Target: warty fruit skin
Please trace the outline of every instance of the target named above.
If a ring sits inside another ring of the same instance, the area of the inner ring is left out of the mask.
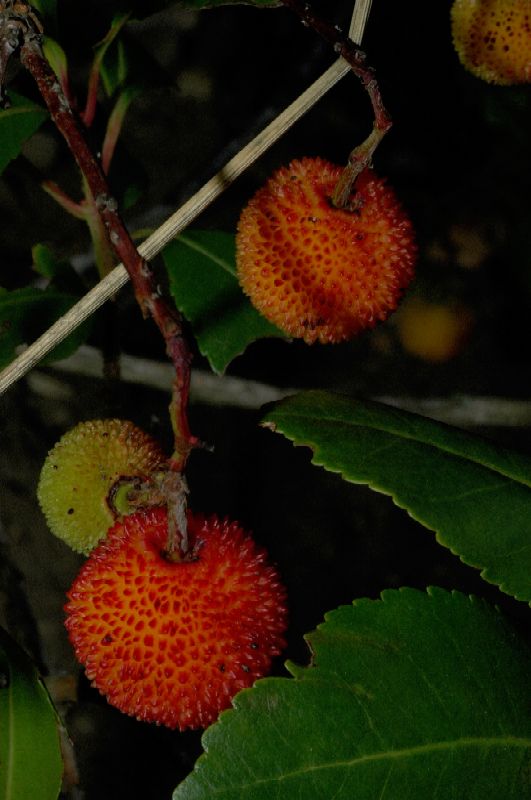
[[[260,313],[290,336],[301,338],[307,343],[335,343],[347,340],[385,320],[397,306],[403,291],[413,278],[416,250],[412,225],[392,190],[370,169],[364,170],[357,179],[351,200],[358,208],[352,211],[333,208],[330,199],[343,169],[319,158],[304,158],[278,170],[254,196],[243,210],[239,221],[236,242],[238,276],[243,289]]]
[[[455,49],[463,66],[478,78],[497,85],[512,85],[529,83],[531,79],[531,0],[455,0],[451,9],[452,36]]]
[[[66,433],[49,453],[41,470],[37,491],[37,496],[50,530],[78,553],[88,554],[115,521],[115,515],[111,509],[107,499],[112,487],[120,477],[144,478],[164,466],[167,459],[159,445],[154,439],[131,422],[117,419],[84,421]]]
[[[138,719],[182,730],[206,727],[214,721],[222,710],[230,707],[233,695],[270,671],[272,658],[282,652],[287,621],[286,594],[275,568],[268,563],[267,554],[236,522],[188,513],[188,534],[192,547],[187,560],[172,562],[162,556],[167,540],[167,512],[164,506],[130,515],[117,522],[87,560],[68,593],[66,626],[78,660],[85,666],[87,676],[113,706]]]

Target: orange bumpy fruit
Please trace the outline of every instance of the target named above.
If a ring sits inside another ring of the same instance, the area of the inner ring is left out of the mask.
[[[507,85],[527,83],[531,81],[531,0],[455,0],[451,10],[452,35],[455,48],[462,65],[476,76],[488,82],[501,85]]]
[[[106,533],[116,519],[108,503],[108,496],[112,487],[119,478],[145,478],[162,467],[167,459],[157,442],[151,437],[131,422],[115,419],[82,422],[65,434],[49,453],[42,468],[37,491],[38,499],[51,531],[78,552],[87,554]]]
[[[400,206],[393,191],[368,168],[358,177],[351,201],[357,204],[356,211],[338,210],[329,202],[343,169],[319,158],[305,158],[277,171],[255,195],[241,214],[236,241],[238,276],[244,291],[258,310],[269,320],[291,336],[303,338],[307,342],[334,343],[349,339],[387,317],[397,306],[401,293],[413,277],[416,250],[411,223]]]
[[[126,516],[117,522],[89,557],[68,593],[66,626],[77,657],[92,682],[113,706],[136,718],[183,730],[209,726],[223,709],[229,708],[233,696],[270,670],[272,658],[283,650],[287,616],[285,592],[275,568],[267,564],[267,555],[237,523],[189,513],[190,558],[177,563],[163,557],[167,536],[167,512],[164,506]]]

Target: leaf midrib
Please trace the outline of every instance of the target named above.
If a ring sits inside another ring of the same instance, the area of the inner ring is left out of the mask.
[[[280,782],[320,771],[336,769],[354,768],[370,762],[379,762],[387,760],[394,760],[448,750],[454,750],[458,747],[496,747],[531,748],[531,738],[507,737],[467,737],[448,741],[438,742],[397,750],[378,752],[347,760],[329,762],[312,765],[269,778],[257,779],[249,783],[229,786],[231,790],[243,790],[250,789],[259,785],[276,784]],[[218,790],[210,788],[212,795],[226,793],[227,786]]]
[[[45,117],[47,113],[44,108],[37,106],[27,105],[22,106],[14,106],[2,112],[2,118],[6,121],[10,118],[23,114],[32,113],[42,113]]]
[[[445,443],[430,441],[428,438],[397,430],[388,427],[347,421],[341,417],[328,414],[322,414],[318,416],[319,424],[326,423],[344,427],[346,430],[361,429],[378,431],[394,437],[397,441],[404,440],[410,441],[477,465],[494,473],[531,488],[531,475],[527,479],[518,472],[512,472],[507,466],[503,466],[490,459],[487,453],[476,456],[459,449]],[[294,412],[288,409],[284,412],[286,422],[295,421],[309,423],[317,417],[318,411],[308,413]],[[302,438],[297,436],[298,442],[314,448],[316,452],[324,450],[326,446],[320,443],[313,442],[310,434],[303,434]],[[297,438],[290,433],[282,431],[282,423],[273,419],[273,426],[289,438]],[[334,458],[336,462],[341,463],[340,459]],[[481,460],[482,455],[486,456],[485,460]],[[484,443],[487,449],[489,447],[488,443]],[[344,467],[339,467],[344,472]]]
[[[236,273],[234,269],[230,263],[216,255],[213,252],[197,242],[183,234],[179,234],[179,240],[188,247],[209,259],[212,263],[216,264],[233,277],[235,277]]]

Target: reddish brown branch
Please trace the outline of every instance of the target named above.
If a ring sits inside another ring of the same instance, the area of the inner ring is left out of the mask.
[[[174,452],[169,462],[170,470],[175,473],[181,473],[191,451],[199,442],[190,432],[187,414],[189,396],[191,355],[182,331],[182,319],[175,307],[166,301],[148,263],[138,252],[119,214],[117,204],[111,193],[101,166],[87,143],[82,125],[73,111],[56,76],[43,54],[38,35],[21,36],[20,60],[33,77],[57,127],[65,139],[85,179],[107,232],[110,243],[118,259],[123,263],[129,274],[137,300],[144,316],[152,316],[165,340],[167,352],[175,368],[170,415],[174,433]],[[168,549],[172,552],[187,553],[185,515],[185,481],[180,475],[178,481],[168,480],[170,532]]]
[[[393,123],[384,105],[374,71],[366,62],[366,53],[336,27],[316,15],[307,3],[300,0],[281,0],[285,6],[295,12],[306,26],[310,27],[332,46],[335,51],[345,59],[368,93],[372,105],[374,116],[373,129],[365,141],[350,153],[347,165],[335,189],[332,201],[337,207],[343,208],[347,206],[356,178],[365,167],[369,165],[376,148]]]

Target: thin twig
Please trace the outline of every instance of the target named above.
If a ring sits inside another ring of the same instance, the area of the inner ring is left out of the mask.
[[[308,3],[303,0],[281,0],[285,6],[295,12],[306,26],[310,27],[327,42],[333,46],[334,50],[346,60],[354,73],[358,77],[369,96],[372,105],[374,116],[373,129],[365,141],[350,153],[347,165],[338,182],[331,199],[333,204],[339,208],[348,208],[355,182],[359,174],[371,163],[374,152],[392,124],[390,116],[384,106],[374,70],[366,62],[366,55],[356,42],[342,33],[340,29],[315,14]]]
[[[175,374],[170,411],[175,437],[174,453],[169,463],[171,469],[182,472],[191,449],[199,443],[190,433],[187,416],[187,406],[189,391],[191,355],[182,332],[181,317],[175,306],[163,297],[151,268],[139,252],[120,216],[117,203],[110,193],[107,179],[100,164],[88,145],[85,131],[71,107],[55,74],[43,54],[39,36],[30,35],[24,37],[20,51],[21,62],[34,78],[56,126],[65,139],[79,167],[107,233],[111,246],[126,268],[133,285],[136,298],[145,317],[151,316],[157,325],[165,341],[167,352],[174,366]]]
[[[94,205],[115,255],[122,260],[132,282],[137,301],[145,317],[151,316],[165,340],[167,353],[173,363],[174,373],[170,414],[174,436],[174,451],[168,462],[168,473],[163,482],[168,510],[167,556],[171,559],[179,560],[188,554],[188,540],[186,518],[186,481],[182,475],[189,453],[199,442],[190,432],[188,420],[188,404],[190,381],[191,353],[183,333],[181,315],[174,305],[163,296],[151,267],[138,251],[118,211],[118,205],[111,193],[101,165],[88,145],[85,129],[74,112],[42,50],[41,37],[30,28],[23,29],[25,19],[22,15],[15,20],[20,23],[20,61],[34,78],[56,126],[66,141],[80,169],[90,200]]]
[[[161,225],[137,250],[146,259],[152,259],[173,239],[188,226],[250,166],[350,71],[350,66],[341,57],[281,113],[180,208]],[[71,333],[123,287],[129,278],[124,265],[120,264],[62,317],[0,373],[0,395],[20,379]],[[360,43],[369,14],[371,0],[358,0],[354,9],[350,30],[352,38]]]

